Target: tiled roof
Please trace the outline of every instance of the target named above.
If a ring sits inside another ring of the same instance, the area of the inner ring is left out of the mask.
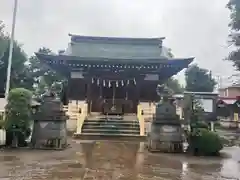
[[[86,57],[107,58],[116,59],[114,58],[127,59],[146,59],[159,58],[163,57],[168,58],[162,51],[162,42],[164,38],[137,38],[115,37],[103,37],[89,36],[71,35],[71,42],[66,52],[67,55],[76,56]]]
[[[141,38],[123,37],[109,37],[91,36],[87,36],[79,35],[69,34],[69,35],[71,38],[71,42],[77,43],[81,42],[85,42],[102,43],[106,43],[123,44],[158,44],[162,43],[162,42],[165,38],[166,37],[148,38]]]

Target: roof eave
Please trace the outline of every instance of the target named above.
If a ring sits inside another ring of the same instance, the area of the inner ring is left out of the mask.
[[[189,58],[181,58],[165,59],[161,58],[157,59],[156,58],[152,59],[137,59],[113,58],[108,58],[90,57],[82,57],[78,56],[64,55],[59,55],[47,54],[35,52],[35,54],[40,60],[42,59],[49,58],[47,59],[54,58],[58,58],[58,57],[74,60],[84,59],[87,60],[93,60],[98,59],[100,61],[112,61],[112,62],[121,60],[124,61],[136,62],[137,61],[143,61],[147,63],[148,62],[157,63],[161,63],[159,62],[165,63],[173,61],[177,62],[178,61],[184,61],[187,63],[185,64],[190,64],[194,59],[193,57]]]

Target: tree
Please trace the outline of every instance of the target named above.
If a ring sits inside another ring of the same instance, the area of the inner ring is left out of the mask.
[[[165,83],[165,85],[169,88],[175,93],[181,93],[185,90],[184,89],[179,83],[178,80],[173,78],[169,78]],[[166,48],[167,53],[167,57],[174,58],[174,55],[171,48]]]
[[[29,72],[25,64],[28,60],[27,57],[20,44],[18,44],[15,40],[13,48],[12,62],[11,77],[10,88],[22,87],[25,88],[31,89],[33,86],[33,78]],[[4,30],[4,25],[0,23],[0,74],[0,93],[4,92],[6,79],[8,63],[9,51],[10,38],[9,37],[3,30]]]
[[[186,70],[185,74],[186,86],[186,91],[199,92],[213,92],[214,88],[216,84],[216,82],[212,77],[208,70],[198,67],[196,64],[191,66]]]
[[[36,92],[36,94],[40,95],[40,94],[44,93],[45,89],[53,89],[53,90],[58,92],[61,87],[60,85],[59,87],[59,83],[63,82],[64,78],[59,74],[45,64],[41,63],[39,59],[35,56],[31,56],[29,60],[30,64],[29,65],[29,70],[32,75],[34,78],[37,85]],[[43,53],[48,54],[53,52],[48,48],[44,47],[43,47],[38,50],[39,53]]]
[[[229,2],[227,5],[227,7],[230,11],[231,12],[230,16],[231,22],[230,20],[229,27],[231,28],[231,32],[229,35],[229,43],[235,47],[235,51],[234,49],[229,55],[227,59],[228,60],[234,63],[233,64],[239,71],[240,69],[240,31],[240,1],[238,0],[229,0]]]
[[[31,108],[32,98],[32,94],[30,91],[23,88],[17,88],[11,90],[8,97],[8,102],[5,108],[5,124],[4,126],[8,134],[10,135],[12,143],[16,148],[19,144],[19,140],[21,139],[25,140],[26,138],[29,134],[29,127],[31,119],[32,112]]]
[[[184,89],[181,85],[182,84],[179,84],[178,80],[173,78],[170,78],[170,80],[169,78],[165,84],[167,85],[168,89],[169,88],[175,93],[183,93]]]

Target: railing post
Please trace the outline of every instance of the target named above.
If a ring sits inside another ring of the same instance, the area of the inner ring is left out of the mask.
[[[145,134],[145,124],[144,117],[142,111],[141,105],[139,104],[137,108],[138,109],[137,113],[137,117],[139,121],[140,131],[140,136],[144,136]]]
[[[86,118],[88,114],[88,104],[86,103],[84,103],[81,109],[82,110],[78,112],[77,115],[77,133],[80,134],[82,133],[82,128],[84,121]]]

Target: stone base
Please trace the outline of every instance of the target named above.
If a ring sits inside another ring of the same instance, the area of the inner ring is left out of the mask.
[[[182,153],[183,151],[183,147],[182,142],[164,142],[158,141],[148,140],[148,150],[151,152],[156,152],[173,153]]]
[[[57,138],[55,139],[50,139],[38,140],[34,143],[32,143],[31,147],[35,149],[52,150],[62,150],[66,148],[67,148],[68,144],[67,143],[67,139],[65,138]]]

